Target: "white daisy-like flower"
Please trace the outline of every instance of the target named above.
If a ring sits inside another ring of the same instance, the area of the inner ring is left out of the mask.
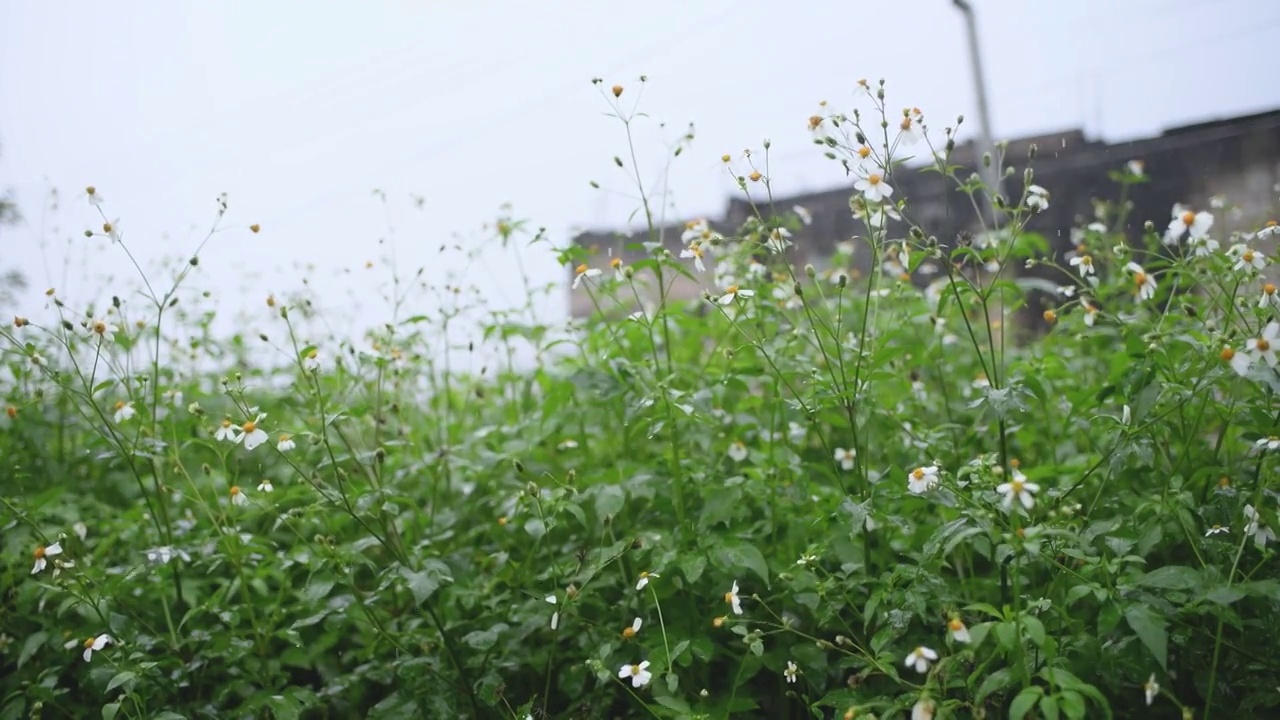
[[[1247,521],[1244,531],[1246,536],[1253,535],[1256,546],[1260,549],[1264,548],[1268,542],[1275,542],[1276,536],[1271,528],[1262,523],[1259,514],[1251,504],[1246,504],[1243,510],[1243,514]]]
[[[739,586],[736,580],[732,584],[730,591],[726,592],[724,596],[725,602],[731,605],[734,614],[739,615],[743,614],[739,592]]]
[[[779,254],[785,251],[785,249],[791,246],[790,238],[792,237],[791,232],[785,228],[778,227],[772,230],[766,243],[766,247],[774,254]]]
[[[1048,209],[1049,205],[1049,194],[1047,190],[1041,186],[1033,184],[1027,188],[1028,194],[1026,200],[1027,207],[1036,212],[1042,212]]]
[[[1098,308],[1087,301],[1083,300],[1081,302],[1081,307],[1084,314],[1084,322],[1086,326],[1091,328],[1094,327],[1096,321],[1096,317],[1099,311]]]
[[[1146,705],[1150,706],[1160,691],[1160,686],[1153,672],[1144,684],[1143,688]]]
[[[894,190],[884,179],[883,175],[878,172],[871,172],[855,182],[855,189],[861,192],[866,201],[879,203],[885,201],[893,194]]]
[[[246,504],[247,500],[247,494],[238,486],[234,485],[230,487],[229,492],[231,503],[236,506],[242,506]]]
[[[278,451],[282,452],[287,452],[295,449],[296,444],[291,435],[283,433],[279,435],[276,446]]]
[[[648,585],[651,579],[662,577],[656,572],[643,571],[639,574],[637,583],[635,587],[636,591],[641,591]]]
[[[727,452],[730,458],[736,462],[741,462],[746,460],[749,455],[749,451],[745,444],[740,439],[731,443]]]
[[[1136,177],[1143,177],[1144,175],[1145,165],[1143,161],[1138,159],[1127,161],[1126,166],[1126,170],[1132,175]]]
[[[971,636],[967,627],[959,617],[953,616],[949,621],[947,625],[948,632],[951,638],[957,642],[967,644],[971,642]]]
[[[86,326],[91,337],[95,336],[105,343],[111,343],[114,339],[114,334],[120,330],[116,325],[104,318],[93,318]]]
[[[806,440],[808,433],[807,427],[794,421],[789,421],[788,426],[788,438],[792,443],[797,444],[803,443]]]
[[[45,569],[48,564],[48,558],[61,554],[63,549],[58,541],[48,546],[37,546],[33,553],[34,562],[32,570],[30,574],[37,574]]]
[[[1265,326],[1260,337],[1250,338],[1246,343],[1246,349],[1252,361],[1263,361],[1270,367],[1274,368],[1277,363],[1276,350],[1280,340],[1280,323],[1272,321]]]
[[[273,492],[274,488],[270,480],[265,478],[260,481],[257,487],[258,491],[261,492],[268,493]]]
[[[1209,537],[1214,535],[1227,533],[1231,532],[1229,526],[1224,526],[1217,524],[1213,524],[1205,533],[1205,537]]]
[[[1030,510],[1035,504],[1034,494],[1040,490],[1039,484],[1027,482],[1025,476],[1016,467],[1012,473],[1012,479],[1008,482],[998,485],[996,491],[1003,496],[1002,507],[1006,510],[1010,510],[1015,499],[1019,501],[1025,509]]]
[[[584,279],[591,279],[599,276],[602,271],[598,268],[591,268],[585,263],[581,263],[575,270],[575,277],[570,288],[576,290]]]
[[[923,123],[923,114],[917,109],[911,109],[906,111],[899,125],[899,144],[908,147],[918,144],[924,138]]]
[[[1208,212],[1196,212],[1183,205],[1175,204],[1172,213],[1172,218],[1164,236],[1164,242],[1169,245],[1176,244],[1184,234],[1189,234],[1193,238],[1206,237],[1214,221],[1214,216]]]
[[[1069,260],[1069,264],[1076,268],[1081,278],[1085,278],[1094,273],[1095,269],[1092,256],[1086,254],[1081,254],[1073,257]]]
[[[1263,228],[1252,234],[1252,239],[1263,239],[1275,236],[1280,235],[1280,224],[1273,220],[1267,222]]]
[[[712,234],[707,219],[697,219],[686,222],[685,229],[682,234],[682,244],[690,245],[701,240],[705,237]]]
[[[132,402],[124,401],[118,401],[115,405],[113,418],[115,423],[120,424],[132,418],[137,414]]]
[[[1192,236],[1188,241],[1188,245],[1194,257],[1207,257],[1218,251],[1220,247],[1218,241],[1208,236],[1196,237]]]
[[[238,439],[239,429],[232,423],[230,419],[224,418],[219,427],[215,432],[215,440],[219,441],[236,442]]]
[[[88,529],[86,524],[82,522],[77,522],[73,524],[73,531],[81,541],[86,540]]]
[[[924,646],[917,646],[904,660],[904,666],[912,668],[919,673],[927,673],[931,663],[937,661],[939,656],[934,650]]]
[[[649,661],[642,661],[641,663],[633,665],[623,665],[618,673],[618,677],[623,680],[630,678],[633,688],[641,688],[650,682],[652,675],[647,669],[650,665]]]
[[[703,260],[704,256],[700,241],[696,240],[680,253],[680,258],[693,258],[695,267],[698,272],[705,272],[706,268]]]
[[[621,634],[624,639],[630,639],[635,637],[641,629],[643,622],[640,617],[636,617],[630,626],[624,628]]]
[[[321,360],[317,349],[313,348],[308,351],[302,362],[304,369],[310,372],[315,372],[321,369]]]
[[[91,661],[92,655],[95,651],[100,651],[110,644],[114,642],[113,638],[110,635],[102,634],[88,638],[83,643],[84,650],[83,657],[86,662]]]
[[[560,615],[557,609],[552,614],[550,621],[550,629],[554,631],[558,629]],[[554,606],[558,604],[558,599],[556,595],[550,594],[543,599],[548,603]]]
[[[794,205],[791,210],[797,215],[797,217],[801,220],[802,224],[807,226],[812,223],[812,216],[808,209],[799,205]]]
[[[1261,289],[1259,300],[1257,305],[1259,309],[1275,309],[1280,308],[1280,295],[1277,294],[1277,286],[1272,283],[1265,283]]]
[[[912,706],[911,720],[933,720],[936,710],[936,704],[930,697],[922,697]]]
[[[739,298],[750,298],[754,296],[755,292],[749,289],[743,288],[737,285],[731,285],[725,289],[725,293],[719,298],[718,302],[722,305],[729,305]]]
[[[620,281],[625,280],[625,273],[624,264],[621,258],[615,257],[610,260],[610,267],[614,270],[615,280]]]
[[[266,414],[258,413],[254,420],[247,421],[242,425],[240,434],[237,436],[236,441],[243,441],[244,446],[247,451],[251,451],[260,445],[268,441],[269,438],[266,432],[259,427],[262,420],[266,418]]]
[[[793,684],[797,682],[799,671],[799,669],[795,662],[788,660],[786,666],[786,668],[783,673],[786,680],[789,684]]]
[[[856,449],[836,448],[834,452],[834,460],[839,463],[842,470],[849,471],[853,470],[855,466],[856,454]]]
[[[1280,437],[1271,436],[1260,438],[1254,443],[1253,454],[1256,454],[1267,451],[1274,451],[1280,449]]]
[[[908,474],[908,491],[914,494],[923,494],[933,489],[939,483],[939,468],[935,465],[917,467]]]
[[[1131,274],[1134,285],[1141,300],[1147,300],[1153,298],[1157,285],[1155,279],[1145,271],[1143,267],[1134,262],[1128,262],[1125,267]]]
[[[1236,243],[1230,248],[1227,254],[1236,261],[1233,266],[1233,270],[1250,272],[1263,269],[1267,263],[1265,255],[1241,243]]]

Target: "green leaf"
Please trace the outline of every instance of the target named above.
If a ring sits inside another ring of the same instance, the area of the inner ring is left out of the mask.
[[[1011,704],[1008,716],[1009,720],[1022,720],[1040,699],[1043,693],[1042,687],[1032,686],[1024,689],[1016,696]]]
[[[103,706],[101,711],[103,720],[114,720],[119,711],[121,706],[121,702],[116,702],[114,703],[110,703]]]
[[[1034,645],[1038,647],[1042,647],[1045,641],[1046,633],[1045,629],[1041,621],[1036,617],[1024,614],[1022,618],[1022,622],[1028,636]]]
[[[1247,593],[1243,590],[1237,587],[1219,586],[1208,592],[1204,595],[1205,599],[1216,604],[1227,606],[1245,597]]]
[[[1072,690],[1063,690],[1058,697],[1062,711],[1069,720],[1081,720],[1086,717],[1086,703],[1082,695]]]
[[[1014,679],[1011,672],[1008,668],[1002,668],[990,674],[983,680],[976,693],[974,701],[978,704],[981,704],[985,698],[994,693],[1003,690],[1008,687],[1013,683]]]
[[[1160,665],[1162,669],[1167,669],[1167,636],[1164,619],[1155,614],[1149,607],[1134,605],[1125,610],[1124,617],[1127,622]]]
[[[754,545],[741,542],[734,545],[722,546],[718,553],[722,566],[726,568],[742,568],[749,569],[761,578],[764,582],[768,583],[768,569],[766,560],[760,550]]]
[[[46,632],[41,631],[34,633],[27,638],[22,647],[17,662],[17,668],[22,668],[27,661],[32,657],[47,640],[48,636]]]
[[[598,485],[596,489],[595,506],[597,515],[602,518],[617,515],[625,505],[625,493],[621,487],[616,485]]]
[[[136,673],[129,671],[123,671],[113,676],[106,686],[104,693],[109,693],[118,687],[136,678]]]
[[[406,567],[399,567],[400,576],[405,579],[418,605],[422,605],[437,591],[442,582],[450,579],[443,570],[447,571],[447,567],[439,561],[427,561],[423,570],[419,571],[414,571]]]
[[[1137,584],[1145,587],[1154,588],[1180,590],[1188,590],[1196,587],[1201,583],[1200,575],[1195,569],[1185,566],[1164,566],[1144,575],[1137,580]]]
[[[1060,714],[1059,709],[1059,705],[1057,701],[1054,697],[1046,695],[1039,701],[1039,706],[1045,720],[1058,720]]]

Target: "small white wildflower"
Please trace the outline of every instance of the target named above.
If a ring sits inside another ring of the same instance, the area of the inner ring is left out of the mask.
[[[236,442],[238,439],[238,429],[232,423],[230,419],[224,419],[215,433],[215,440],[219,441]]]
[[[61,554],[63,551],[59,541],[47,546],[37,546],[33,554],[34,560],[33,568],[30,574],[34,575],[44,570],[48,564],[48,558]]]
[[[750,298],[756,295],[754,291],[749,289],[741,288],[737,285],[730,285],[725,291],[718,301],[721,305],[729,305],[739,298]]]
[[[807,226],[811,224],[813,219],[811,214],[805,207],[798,205],[792,206],[792,211],[797,215],[803,224]]]
[[[597,268],[589,268],[588,264],[582,263],[575,270],[575,277],[570,289],[577,290],[584,278],[589,279],[597,277],[601,274],[601,270]]]
[[[1205,237],[1214,221],[1213,215],[1208,212],[1196,212],[1187,207],[1175,204],[1172,213],[1172,219],[1164,236],[1164,242],[1169,245],[1176,244],[1184,234],[1189,234],[1193,238]]]
[[[260,481],[257,487],[258,491],[261,492],[268,493],[273,492],[274,488],[270,480],[265,478]]]
[[[797,682],[799,671],[798,665],[792,661],[788,660],[783,674],[788,683],[793,684]]]
[[[923,494],[934,488],[939,482],[938,468],[935,464],[930,466],[918,467],[911,471],[908,476],[908,490],[914,494]]]
[[[1268,543],[1276,541],[1276,536],[1271,528],[1262,523],[1259,514],[1251,504],[1246,504],[1243,509],[1243,513],[1247,521],[1244,531],[1246,536],[1253,535],[1256,546],[1260,549],[1264,548]]]
[[[971,636],[967,627],[959,617],[952,617],[947,624],[948,632],[951,638],[960,643],[967,644],[971,642]]]
[[[1233,270],[1250,272],[1263,269],[1267,264],[1265,255],[1241,243],[1236,243],[1228,251],[1228,255],[1236,261],[1233,266]]]
[[[1160,691],[1160,686],[1156,679],[1154,672],[1144,684],[1143,688],[1146,705],[1150,706]]]
[[[238,486],[232,485],[229,490],[229,494],[232,504],[236,506],[242,506],[246,504],[247,500],[247,494]]]
[[[279,435],[277,442],[277,450],[283,453],[293,450],[296,446],[296,444],[291,435],[283,433]]]
[[[1138,264],[1130,261],[1125,267],[1132,275],[1132,279],[1141,300],[1147,300],[1153,298],[1157,285],[1155,279],[1145,271],[1143,267]]]
[[[736,580],[732,584],[731,590],[725,593],[724,598],[725,602],[731,605],[733,612],[738,615],[743,614],[739,592],[739,586]]]
[[[108,343],[112,343],[114,339],[114,334],[119,330],[117,326],[113,324],[104,318],[94,318],[86,325],[91,336],[96,335],[103,342]]]
[[[912,706],[911,720],[933,720],[936,710],[936,703],[931,699],[927,697],[922,697]]]
[[[635,589],[639,591],[643,590],[649,583],[651,579],[662,577],[658,573],[645,571],[640,573]]]
[[[618,676],[621,679],[625,679],[630,678],[633,688],[641,688],[650,682],[652,675],[647,669],[650,665],[649,661],[644,661],[635,665],[623,665],[619,671]]]
[[[1229,526],[1224,526],[1217,524],[1213,524],[1205,533],[1205,537],[1209,537],[1218,534],[1229,533]]]
[[[696,240],[680,253],[680,258],[693,258],[695,267],[698,272],[705,272],[706,268],[704,262],[704,254],[700,242]]]
[[[859,190],[867,201],[879,203],[888,199],[893,193],[893,188],[885,181],[879,172],[871,172],[855,182],[855,189]]]
[[[1003,496],[1002,507],[1006,510],[1010,510],[1015,499],[1019,501],[1024,508],[1030,510],[1035,504],[1034,494],[1040,490],[1039,484],[1027,482],[1025,476],[1018,470],[1014,468],[1012,480],[997,486],[996,491]]]
[[[914,668],[917,673],[927,673],[931,663],[938,660],[938,654],[933,650],[924,646],[919,646],[906,656],[903,664],[907,667]]]
[[[1280,341],[1280,323],[1272,321],[1264,327],[1260,337],[1250,338],[1246,344],[1246,349],[1252,361],[1263,361],[1270,367],[1274,368],[1277,363],[1276,349]]]
[[[83,657],[86,662],[90,661],[94,651],[100,651],[108,645],[114,642],[113,638],[106,634],[96,636],[86,639],[83,644],[84,650]]]
[[[749,455],[749,450],[741,440],[732,442],[729,447],[728,452],[729,457],[736,462],[741,462],[746,460]]]
[[[115,423],[120,424],[132,418],[137,414],[132,402],[122,401],[118,401],[115,406],[113,418]]]
[[[317,349],[313,348],[308,351],[308,352],[302,362],[304,369],[310,372],[316,372],[320,370],[322,363]]]
[[[851,471],[855,468],[856,453],[856,449],[836,448],[834,452],[834,460],[839,463],[840,467],[846,471]]]
[[[258,426],[267,415],[259,413],[254,420],[246,421],[241,427],[241,432],[234,440],[238,442],[243,441],[244,446],[247,451],[251,451],[260,445],[268,441],[268,434]]]
[[[1042,212],[1048,209],[1049,205],[1049,194],[1046,189],[1038,185],[1033,184],[1027,188],[1028,194],[1026,199],[1026,203],[1029,208],[1036,212]]]

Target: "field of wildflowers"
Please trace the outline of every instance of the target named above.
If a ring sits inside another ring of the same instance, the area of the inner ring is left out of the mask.
[[[539,288],[527,287],[528,308],[488,315],[480,344],[505,361],[476,374],[459,371],[439,338],[472,296],[457,288],[415,301],[413,276],[397,280],[383,327],[358,341],[334,336],[308,296],[264,298],[262,336],[220,339],[207,332],[212,300],[194,288],[203,245],[171,276],[139,278],[143,299],[72,308],[57,293],[3,330],[5,418],[0,418],[0,718],[241,718],[933,718],[1268,717],[1279,704],[1280,572],[1274,562],[1280,422],[1280,298],[1267,275],[1275,224],[1230,229],[1207,208],[1174,207],[1171,218],[1130,218],[1125,202],[1099,202],[1064,255],[1025,226],[1054,200],[1034,179],[1034,158],[992,157],[991,164],[1025,190],[1010,198],[985,194],[982,181],[948,162],[961,122],[939,131],[919,110],[894,111],[881,84],[859,83],[847,114],[826,108],[808,121],[819,145],[857,180],[849,206],[865,229],[820,270],[788,259],[807,213],[772,206],[766,148],[723,160],[736,185],[761,211],[730,236],[690,222],[678,253],[668,250],[647,197],[639,211],[653,229],[644,260],[626,263],[573,247],[554,248],[600,312],[565,328],[538,321]],[[897,172],[941,172],[969,197],[986,231],[959,238],[928,237],[892,184]],[[83,197],[113,252],[130,250],[96,188]],[[641,121],[624,87],[598,85],[624,128]],[[551,242],[510,217],[494,225],[494,243]],[[1033,292],[1052,299],[1033,329],[1012,324]],[[678,301],[667,292],[677,276],[701,283],[704,297]],[[874,273],[858,278],[842,272],[854,253],[874,253]],[[1148,180],[1136,162],[1113,172],[1122,188]],[[1048,288],[1019,276],[1028,265],[1057,272]],[[621,158],[616,165],[643,194],[646,180]]]

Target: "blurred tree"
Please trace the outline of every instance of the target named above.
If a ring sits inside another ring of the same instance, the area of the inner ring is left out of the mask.
[[[22,219],[12,191],[7,190],[0,197],[0,262],[3,261],[4,251],[8,245],[6,241],[4,227],[9,226],[17,226]],[[13,291],[25,289],[27,283],[22,273],[16,269],[0,270],[0,305],[6,305],[14,302]]]

